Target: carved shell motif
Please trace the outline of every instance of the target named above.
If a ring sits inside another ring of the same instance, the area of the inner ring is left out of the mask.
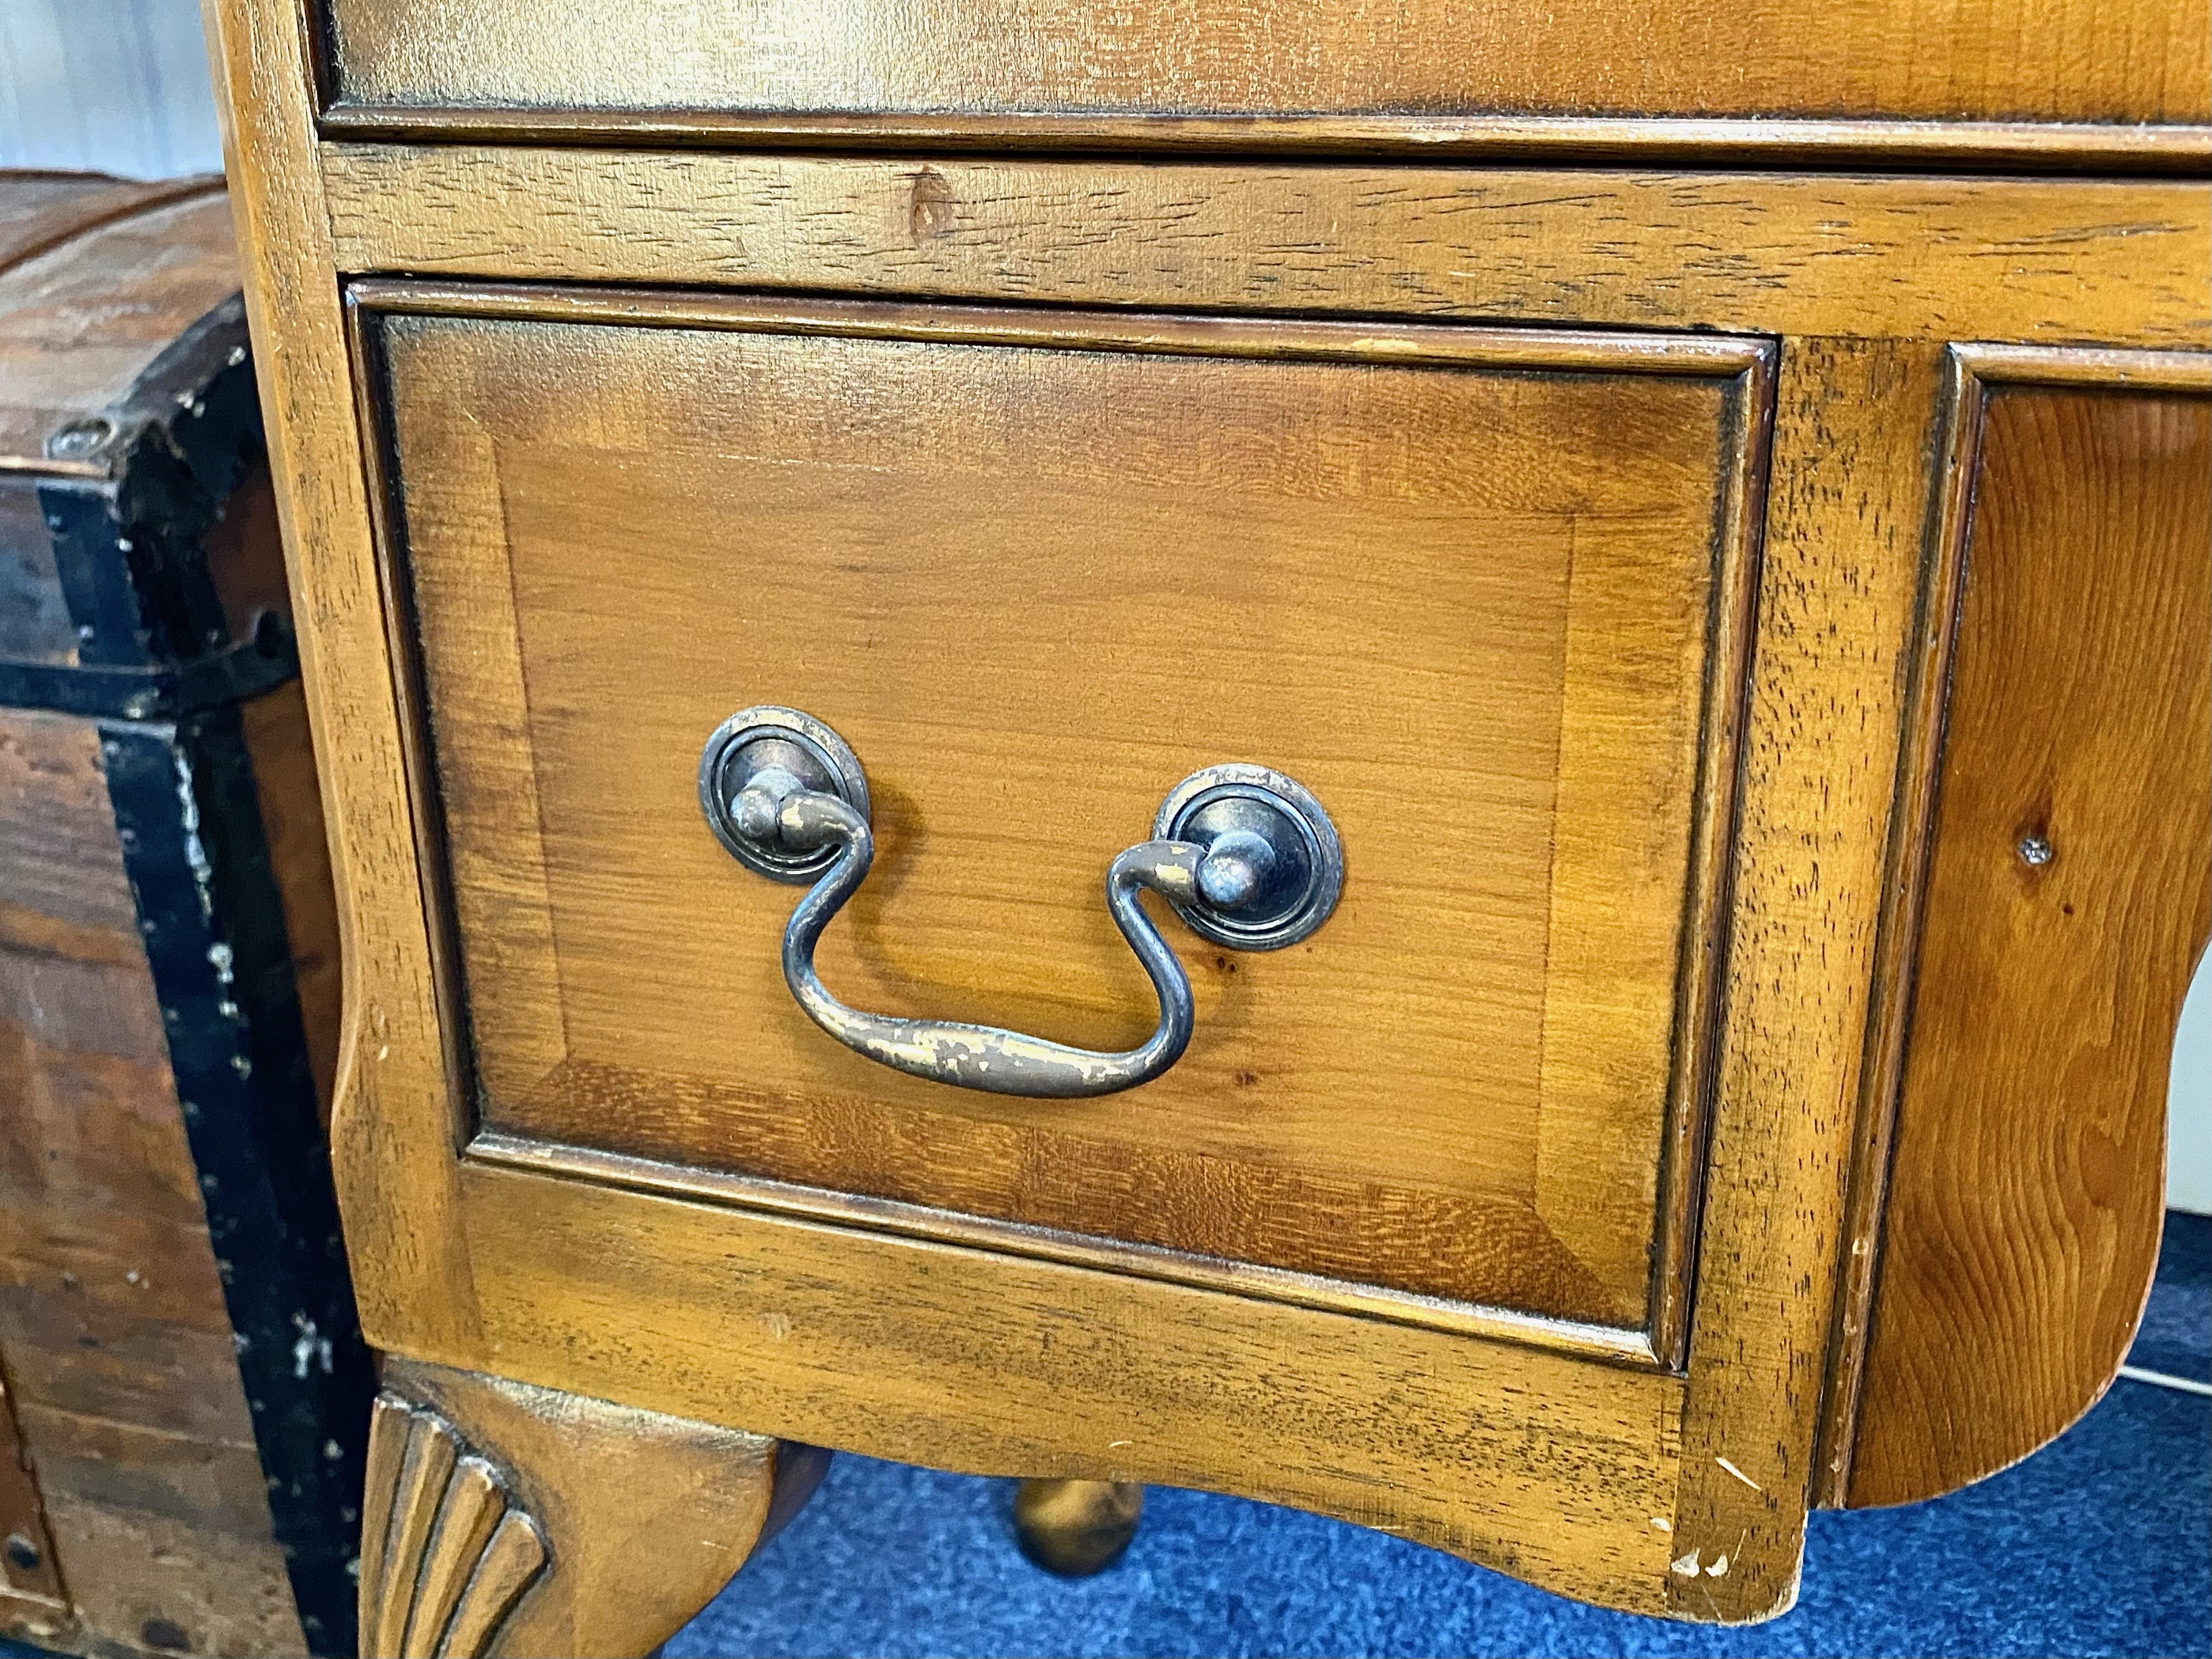
[[[366,1659],[476,1659],[488,1650],[520,1598],[544,1570],[548,1556],[544,1535],[532,1518],[513,1503],[500,1469],[468,1449],[451,1425],[433,1412],[387,1394],[374,1407],[360,1567],[361,1652]]]

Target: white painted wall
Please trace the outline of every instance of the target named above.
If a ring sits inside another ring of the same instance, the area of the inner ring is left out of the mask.
[[[2167,1191],[2169,1206],[2202,1214],[2212,1214],[2212,951],[2197,969],[2184,1008],[2177,1034],[2170,1093]]]
[[[221,170],[221,154],[196,0],[0,0],[0,167],[94,169],[144,178]],[[2212,957],[2195,980],[2178,1034],[2170,1103],[2169,1199],[2179,1207],[2212,1214]]]
[[[143,179],[222,170],[222,158],[198,10],[194,0],[0,0],[0,167],[102,171]]]

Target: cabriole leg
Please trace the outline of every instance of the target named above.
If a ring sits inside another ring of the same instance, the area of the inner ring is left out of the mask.
[[[685,1623],[806,1499],[826,1467],[827,1453],[761,1437],[474,1373],[408,1361],[389,1364],[372,1425],[361,1557],[360,1618],[364,1659],[646,1656]]]

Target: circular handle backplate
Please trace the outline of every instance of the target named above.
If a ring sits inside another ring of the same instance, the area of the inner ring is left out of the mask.
[[[866,819],[871,812],[864,770],[853,750],[830,726],[799,711],[778,706],[757,706],[736,712],[716,728],[702,750],[698,778],[699,799],[706,819],[720,843],[746,867],[780,881],[798,884],[815,882],[835,861],[838,849],[828,845],[787,848],[744,832],[737,820],[738,798],[749,784],[763,774],[779,770],[789,775],[791,787],[836,795]]]
[[[1332,914],[1341,893],[1345,869],[1340,842],[1328,815],[1310,792],[1286,775],[1257,765],[1234,763],[1208,767],[1189,776],[1170,791],[1155,818],[1154,838],[1206,847],[1248,845],[1255,836],[1269,852],[1257,875],[1257,887],[1232,908],[1208,903],[1204,896],[1173,906],[1193,931],[1212,941],[1243,951],[1279,950],[1308,938]]]

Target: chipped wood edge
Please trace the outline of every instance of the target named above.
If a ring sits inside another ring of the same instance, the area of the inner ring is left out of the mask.
[[[1940,355],[1918,343],[1786,339],[1780,367],[1736,836],[1731,844],[1733,898],[1701,1218],[1668,1589],[1674,1616],[1734,1625],[1784,1613],[1796,1598],[1837,1267],[1853,1099],[1863,1041],[1863,1005],[1893,761],[1877,752],[1869,769],[1845,763],[1875,732],[1894,731],[1905,621],[1887,623],[1890,596],[1909,594],[1917,575],[1926,463],[1918,403],[1935,413]]]

